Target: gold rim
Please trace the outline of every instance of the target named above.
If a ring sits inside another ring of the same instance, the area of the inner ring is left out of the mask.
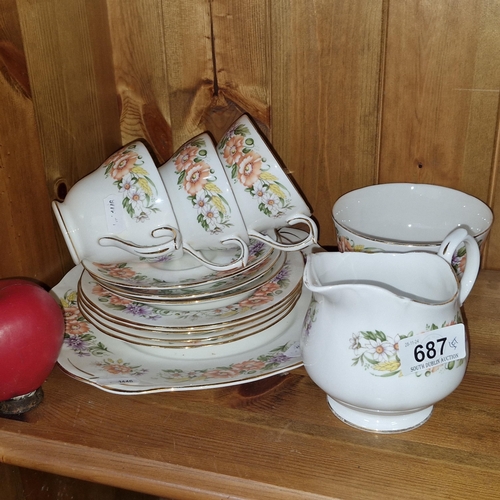
[[[143,331],[154,331],[166,333],[179,333],[183,332],[187,335],[191,333],[204,332],[213,332],[233,327],[238,327],[265,317],[271,315],[281,308],[285,306],[294,298],[296,294],[301,292],[302,286],[302,278],[297,285],[290,293],[286,300],[281,301],[270,308],[257,314],[248,316],[240,320],[224,322],[210,325],[191,327],[180,326],[178,327],[157,327],[148,325],[138,324],[123,320],[115,320],[113,316],[102,315],[103,311],[89,301],[81,291],[79,284],[78,289],[78,303],[83,302],[87,308],[87,311],[92,311],[99,317],[108,322],[116,325]]]
[[[166,284],[160,285],[146,285],[134,284],[132,288],[143,289],[157,290],[168,289],[183,289],[213,283],[228,277],[234,277],[235,274],[241,273],[243,269],[247,271],[252,270],[258,271],[254,266],[263,265],[267,258],[269,258],[275,250],[274,248],[268,246],[268,251],[261,256],[261,258],[243,268],[239,268],[232,270],[226,271],[223,277],[218,277],[211,279],[206,279],[200,278],[200,280],[194,283],[170,285]],[[86,265],[84,260],[82,260],[82,264],[84,267],[90,274],[95,275]],[[116,286],[116,282],[111,281],[101,278],[98,279],[100,280],[109,282]],[[121,284],[121,286],[128,286],[125,284]]]
[[[264,273],[249,282],[244,282],[230,293],[220,293],[221,296],[207,297],[200,296],[196,298],[184,300],[171,299],[166,297],[162,299],[152,299],[128,295],[124,292],[109,288],[105,285],[98,281],[97,283],[110,292],[122,298],[147,305],[164,305],[167,309],[169,305],[174,307],[179,306],[196,306],[198,302],[208,303],[219,301],[247,293],[251,293],[260,286],[273,279],[281,270],[286,260],[286,255],[283,253],[271,267]],[[275,266],[279,266],[276,271]],[[280,264],[280,258],[282,262]]]
[[[111,393],[127,395],[142,394],[149,394],[161,392],[179,392],[184,391],[199,390],[203,388],[211,388],[238,385],[273,376],[278,374],[296,369],[303,366],[303,360],[297,362],[275,370],[271,370],[262,374],[237,379],[230,382],[225,381],[193,385],[176,386],[168,385],[160,386],[148,389],[133,391],[128,391],[114,388],[113,386],[104,384],[99,384],[88,378],[80,377],[66,369],[59,363],[61,370],[72,378],[105,391],[106,390]],[[76,369],[87,374],[91,377],[97,379],[102,378],[82,370],[75,365],[68,358],[68,362]],[[135,387],[131,383],[129,387]],[[137,387],[141,387],[139,384]]]
[[[257,329],[247,333],[246,335],[241,335],[248,329],[244,328],[235,332],[222,334],[213,338],[201,339],[175,340],[169,341],[165,339],[164,342],[170,342],[170,345],[163,345],[140,342],[139,340],[124,338],[129,336],[116,330],[117,335],[108,331],[113,329],[107,327],[97,320],[94,320],[100,325],[97,325],[91,320],[87,318],[84,311],[81,311],[83,316],[95,327],[99,329],[103,334],[132,345],[149,348],[168,349],[183,349],[207,347],[217,346],[227,344],[248,338],[254,335],[261,333],[274,326],[279,322],[287,317],[292,311],[301,296],[299,294],[290,304],[275,316],[260,323],[252,327]],[[148,339],[144,338],[145,342],[149,340],[154,341],[154,338]]]

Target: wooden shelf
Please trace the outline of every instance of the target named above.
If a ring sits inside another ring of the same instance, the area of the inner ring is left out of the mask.
[[[24,416],[24,420],[0,419],[0,460],[9,464],[164,497],[188,499],[250,498],[262,500],[320,498],[392,499],[453,498],[497,498],[500,490],[500,417],[500,271],[481,271],[479,279],[465,305],[465,314],[471,341],[471,357],[465,380],[452,395],[436,405],[431,419],[418,429],[403,434],[381,435],[359,431],[340,422],[328,409],[324,394],[309,378],[302,367],[286,375],[234,387],[200,391],[131,396],[112,395],[72,379],[56,368],[44,385],[45,399],[39,407]]]

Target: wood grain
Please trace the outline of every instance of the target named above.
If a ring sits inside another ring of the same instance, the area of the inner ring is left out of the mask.
[[[20,471],[18,467],[0,463],[0,484],[2,484],[2,494],[6,500],[25,500]]]
[[[331,206],[342,193],[367,184],[392,181],[432,182],[462,189],[496,206],[497,201],[499,76],[499,6],[494,0],[462,1],[460,10],[450,1],[348,2],[319,0],[308,2],[252,0],[241,5],[222,0],[198,0],[188,3],[147,0],[95,2],[72,0],[62,10],[54,0],[35,2],[17,0],[23,30],[20,37],[26,61],[24,73],[18,65],[10,63],[8,80],[21,92],[31,91],[38,133],[33,148],[39,148],[41,156],[33,162],[44,171],[50,198],[62,197],[66,189],[92,169],[121,144],[140,137],[146,139],[161,164],[182,142],[207,129],[217,138],[242,111],[255,117],[309,202],[320,224],[321,244],[335,245],[335,236],[330,216]],[[492,249],[485,252],[485,267],[500,267],[500,234],[494,226],[490,240]],[[57,235],[59,252],[48,252],[60,268],[67,268],[69,261],[63,242]],[[41,214],[42,226],[55,226],[49,210]],[[4,50],[5,60],[15,57]]]
[[[44,386],[45,401],[27,415],[24,422],[0,419],[0,454],[5,462],[43,471],[161,496],[183,499],[219,499],[222,493],[236,498],[283,499],[323,498],[404,499],[432,498],[441,499],[496,499],[500,485],[500,451],[497,444],[500,404],[500,349],[498,300],[500,296],[500,273],[483,270],[465,305],[465,314],[471,342],[471,355],[467,374],[457,390],[435,406],[433,415],[427,423],[411,432],[389,435],[372,434],[352,428],[334,417],[327,406],[324,393],[313,383],[302,368],[288,374],[234,387],[198,391],[132,396],[111,395],[70,378],[56,368]]]
[[[19,233],[26,233],[26,245],[43,254],[48,263],[30,274],[52,285],[73,265],[50,208],[51,200],[63,198],[68,189],[79,179],[94,169],[113,151],[119,146],[119,133],[110,48],[105,11],[83,1],[69,3],[62,10],[55,1],[35,2],[19,0],[17,4],[30,87],[37,133],[27,140],[22,134],[10,143],[20,149],[36,149],[38,154],[33,160],[23,164],[32,166],[29,181],[25,175],[18,189],[8,189],[12,201],[16,199],[16,192],[30,202],[26,204],[34,212],[31,218],[25,215],[37,227],[23,231],[23,224],[16,223]],[[29,193],[36,190],[46,193],[43,200]],[[10,263],[19,252],[12,244]],[[17,132],[24,127],[16,127]],[[27,264],[31,259],[23,259]]]
[[[40,139],[49,190],[57,179],[64,178],[69,188],[79,179],[99,166],[120,144],[118,114],[109,36],[105,3],[76,0],[67,3],[62,10],[58,1],[32,2],[28,0],[18,0],[20,16]]]
[[[4,2],[0,12],[0,99],[2,106],[0,117],[0,228],[2,247],[2,257],[0,261],[0,278],[15,276],[31,278],[53,287],[65,270],[64,263],[60,259],[56,228],[53,223],[50,205],[51,198],[47,188],[44,165],[37,127],[30,80],[17,8],[14,0]]]
[[[218,141],[231,123],[243,113],[248,113],[256,120],[264,134],[270,136],[270,117],[272,72],[270,54],[271,32],[269,2],[265,0],[254,0],[237,3],[226,0],[215,0],[211,4],[213,50],[215,74],[214,100],[207,118],[208,124],[213,135]]]
[[[117,94],[120,104],[120,126],[123,144],[139,138],[145,139],[151,147],[159,163],[165,163],[173,153],[172,134],[170,123],[170,112],[166,60],[169,45],[170,35],[164,31],[162,2],[158,0],[147,0],[140,2],[124,2],[116,0],[108,0],[109,23]]]
[[[500,202],[500,3],[495,0],[249,0],[241,3],[228,0],[105,0],[3,0],[0,10],[0,229],[2,248],[0,277],[25,276],[53,286],[72,265],[49,205],[123,143],[144,137],[161,164],[184,142],[207,129],[217,138],[242,111],[254,116],[311,206],[320,226],[320,243],[336,245],[330,211],[337,198],[349,190],[379,182],[429,182],[459,189],[488,202],[496,213]],[[55,373],[47,385],[58,402],[53,414],[49,401],[35,413],[43,424],[10,423],[9,442],[20,450],[12,460],[33,467],[147,491],[196,498],[206,493],[215,497],[222,477],[235,497],[259,492],[261,498],[286,497],[297,482],[312,495],[379,498],[398,498],[397,483],[381,481],[380,463],[394,477],[410,477],[416,466],[436,481],[428,494],[473,495],[475,489],[488,498],[498,486],[498,453],[494,450],[498,386],[497,302],[500,297],[496,275],[485,273],[479,287],[486,295],[468,299],[467,311],[478,353],[460,390],[436,408],[435,417],[421,431],[387,438],[360,435],[332,419],[319,393],[301,370],[275,381],[240,388],[186,395],[121,399],[119,409],[104,395]],[[66,447],[51,441],[52,428],[58,428],[61,414],[74,425],[60,428],[69,441],[79,425],[87,433],[77,437],[77,450],[63,469],[54,462],[43,466],[42,452],[27,464],[21,431],[29,427],[36,442],[64,455]],[[112,423],[140,412],[159,412],[150,418],[151,428],[138,430],[134,419],[121,430],[135,436],[140,461],[128,479],[121,472],[128,452]],[[97,460],[117,459],[110,478],[94,476],[93,464],[80,466],[103,425],[106,432]],[[483,258],[483,267],[500,270],[500,230],[495,222]],[[198,465],[205,471],[189,487],[179,489],[175,476],[187,480]],[[445,462],[451,471],[439,491],[437,471]],[[84,408],[99,431],[91,428],[74,410]],[[240,438],[255,435],[254,457]],[[227,428],[238,458],[234,458],[221,430]],[[53,489],[80,487],[46,479]],[[467,433],[458,441],[452,427],[462,428],[465,421]],[[240,494],[241,477],[255,481]],[[410,481],[413,496],[417,497],[419,484]],[[346,460],[334,453],[339,449],[349,454]],[[296,478],[289,479],[287,470],[296,470]]]
[[[196,135],[207,130],[205,123],[205,116],[211,106],[214,92],[214,69],[212,49],[212,37],[210,4],[210,0],[195,0],[190,2],[163,2],[163,28],[166,35],[165,44],[165,52],[167,72],[167,87],[171,112],[171,122],[173,141],[175,149]]]
[[[379,87],[381,75],[381,53],[384,37],[384,5],[382,1],[330,1],[296,2],[281,0],[271,2],[272,48],[271,118],[273,143],[275,147],[313,208],[320,227],[320,243],[331,246],[335,241],[331,210],[336,199],[347,191],[377,182]]]
[[[489,195],[494,163],[499,102],[500,55],[497,49],[500,36],[500,6],[498,2],[484,1],[435,2],[429,1],[410,1],[391,2],[389,10],[381,140],[380,182],[421,182],[442,185],[462,190],[487,202],[491,202]],[[489,257],[488,261],[493,267],[494,257]]]

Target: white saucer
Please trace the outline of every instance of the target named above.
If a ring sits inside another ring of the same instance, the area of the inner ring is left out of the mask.
[[[213,271],[195,261],[192,257],[186,254],[181,259],[160,263],[142,262],[122,263],[103,265],[86,260],[81,261],[87,271],[101,281],[120,286],[140,290],[173,290],[177,288],[202,287],[221,281],[225,282],[230,277],[242,273],[242,268],[228,271]],[[248,263],[245,267],[245,274],[256,268],[273,252],[273,248],[258,240],[250,239]],[[207,259],[217,264],[227,265],[238,257],[238,250],[228,250],[224,251],[207,251],[203,253]]]
[[[249,297],[255,289],[278,273],[285,262],[286,257],[284,252],[277,252],[270,261],[269,264],[260,269],[259,273],[246,279],[244,274],[242,273],[240,282],[231,287],[208,291],[204,291],[193,295],[191,293],[192,289],[187,290],[184,295],[177,293],[173,295],[159,295],[143,294],[126,291],[120,288],[112,286],[102,281],[98,281],[86,271],[83,272],[81,281],[85,279],[96,282],[111,293],[118,296],[126,299],[169,309],[193,309],[200,310],[226,306],[236,301],[238,296],[244,295]]]
[[[133,348],[123,341],[106,336],[82,317],[77,307],[77,284],[83,270],[82,265],[74,267],[52,291],[65,308],[67,332],[58,362],[61,367],[69,376],[108,392],[119,394],[132,394],[203,389],[235,385],[268,377],[280,373],[287,372],[302,365],[299,343],[303,320],[310,302],[311,294],[304,288],[301,297],[291,313],[283,320],[269,328],[269,336],[259,335],[262,343],[255,345],[252,338],[249,345],[245,339],[227,344],[189,349],[162,349],[157,351],[161,355],[151,355]]]
[[[243,323],[269,311],[291,295],[302,280],[304,264],[302,252],[288,252],[286,256],[286,261],[273,278],[256,289],[251,296],[239,301],[220,307],[200,310],[188,308],[184,309],[153,306],[136,301],[126,300],[116,296],[96,284],[87,273],[83,273],[80,283],[82,296],[109,321],[134,327],[170,331],[178,329],[215,328]]]

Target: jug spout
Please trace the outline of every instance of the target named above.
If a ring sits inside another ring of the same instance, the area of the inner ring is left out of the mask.
[[[324,293],[326,289],[331,289],[333,286],[323,283],[321,278],[317,269],[320,262],[316,256],[321,254],[311,254],[307,256],[306,266],[305,264],[303,279],[304,286],[313,293],[320,294]],[[330,259],[324,259],[323,257],[322,261],[328,260],[330,263]]]
[[[452,269],[446,260],[434,254],[419,252],[394,254],[384,253],[372,254],[357,252],[346,253],[332,252],[324,252],[308,256],[304,272],[304,285],[318,298],[322,297],[330,301],[339,295],[343,298],[347,294],[355,296],[363,295],[366,301],[409,301],[426,305],[444,304],[455,299],[459,292],[458,282]]]
[[[460,294],[459,282],[451,265],[442,255],[418,251],[405,253],[326,252],[309,255],[304,269],[304,284],[313,294],[304,322],[300,343],[305,368],[313,381],[326,392],[333,412],[345,421],[366,429],[387,432],[397,432],[415,427],[425,421],[431,413],[433,404],[449,394],[458,386],[465,373],[468,351],[465,327],[461,329]],[[465,349],[459,355],[455,351],[457,342]],[[451,349],[452,358],[447,357],[445,347]],[[407,354],[418,355],[413,362]],[[435,349],[437,341],[444,351]],[[443,247],[443,255],[452,247]],[[464,240],[463,232],[456,237]]]

